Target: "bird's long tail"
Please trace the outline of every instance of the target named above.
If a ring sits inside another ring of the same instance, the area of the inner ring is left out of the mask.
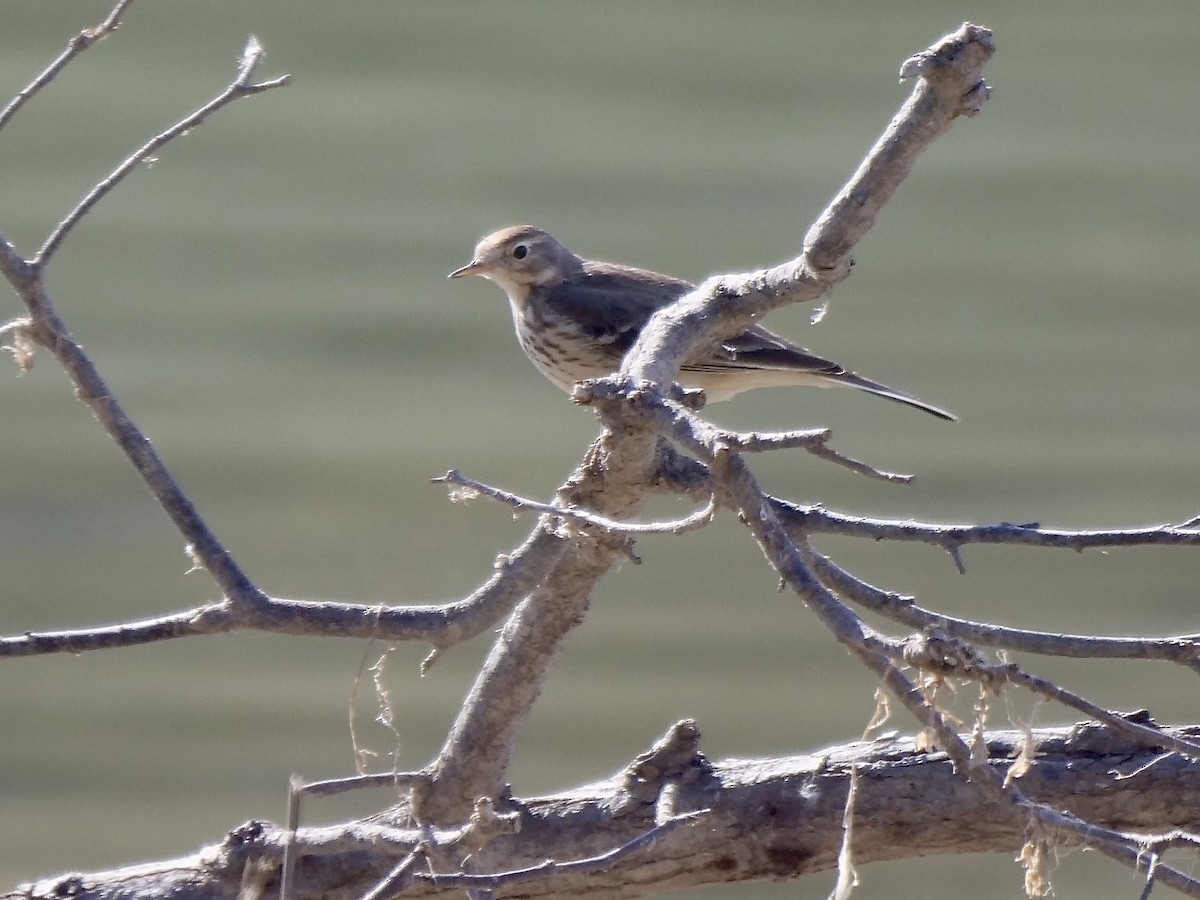
[[[850,371],[846,371],[829,379],[831,382],[855,388],[907,405],[948,421],[957,421],[957,417],[951,413],[904,392],[878,382],[873,381]]]

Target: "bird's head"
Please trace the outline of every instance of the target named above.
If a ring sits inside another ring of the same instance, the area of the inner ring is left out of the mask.
[[[450,273],[448,277],[480,276],[489,279],[504,289],[510,296],[523,294],[531,288],[563,279],[583,265],[581,259],[547,232],[530,225],[520,225],[501,229],[482,239],[477,245],[470,263]]]

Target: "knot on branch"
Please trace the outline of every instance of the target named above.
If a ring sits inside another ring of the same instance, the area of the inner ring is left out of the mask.
[[[521,820],[519,811],[501,813],[496,810],[494,801],[490,798],[482,796],[475,799],[473,811],[462,836],[463,845],[470,848],[472,852],[479,852],[489,843],[498,837],[516,834],[521,829]]]
[[[976,681],[987,687],[993,687],[1003,681],[1003,668],[992,665],[967,641],[951,637],[939,628],[929,628],[919,634],[913,635],[904,642],[902,653],[905,663],[939,680],[949,677],[959,677]]]
[[[270,825],[262,821],[252,819],[238,826],[227,833],[222,846],[226,850],[240,849],[261,846],[271,833]]]
[[[995,52],[992,30],[967,22],[958,31],[947,35],[927,49],[909,58],[902,64],[899,75],[901,82],[913,77],[920,77],[932,85],[960,91],[961,83],[965,80],[972,86],[959,96],[957,115],[975,116],[990,97],[991,88],[979,74]]]
[[[657,802],[669,786],[678,787],[691,784],[712,773],[712,765],[698,749],[701,733],[696,722],[686,718],[672,725],[664,735],[630,763],[622,773],[622,791],[626,799],[613,813],[615,817],[629,813],[638,805]]]
[[[1078,753],[1099,755],[1103,754],[1130,753],[1144,749],[1157,750],[1163,748],[1151,746],[1145,738],[1136,734],[1132,734],[1112,723],[1092,721],[1078,722],[1071,728],[1067,741],[1071,750]],[[1147,708],[1124,713],[1116,713],[1123,722],[1160,730],[1161,726],[1154,720]]]
[[[621,404],[636,408],[650,396],[657,401],[661,395],[693,411],[703,408],[706,401],[703,390],[685,388],[674,382],[664,389],[652,381],[638,380],[618,374],[614,374],[598,379],[588,379],[577,383],[571,394],[572,401],[578,405]],[[611,408],[602,411],[611,412]]]

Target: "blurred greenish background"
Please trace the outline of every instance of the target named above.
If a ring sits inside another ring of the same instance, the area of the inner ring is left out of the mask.
[[[928,153],[856,254],[858,265],[817,330],[802,309],[777,312],[770,325],[853,367],[958,412],[955,426],[855,393],[771,390],[714,408],[714,419],[740,427],[833,426],[840,450],[920,477],[909,489],[869,481],[796,453],[754,460],[770,491],[851,512],[955,521],[1040,521],[1052,526],[1111,527],[1184,520],[1200,512],[1199,309],[1200,102],[1194,4],[992,3],[494,3],[141,2],[118,34],[81,58],[0,133],[0,231],[29,254],[63,213],[129,151],[224,87],[249,32],[269,50],[262,76],[293,72],[293,86],[237,104],[167,149],[88,216],[54,262],[48,281],[61,313],[222,538],[261,586],[275,595],[400,603],[455,598],[469,591],[531,525],[486,502],[455,506],[428,479],[450,467],[528,495],[547,496],[576,463],[597,425],[531,369],[511,337],[507,305],[494,285],[445,281],[483,233],[506,223],[536,221],[582,252],[694,277],[770,264],[795,253],[802,235],[910,91],[894,79],[901,61],[967,19],[994,27],[999,51],[987,73],[996,93],[980,118],[962,121]],[[281,818],[287,776],[327,777],[352,771],[347,719],[356,672],[385,649],[359,642],[236,635],[104,653],[6,662],[0,706],[0,884],[186,853],[250,817]],[[702,533],[640,541],[643,562],[607,578],[531,718],[511,778],[521,796],[561,789],[614,771],[680,716],[699,719],[711,757],[787,754],[857,737],[871,714],[873,682],[776,583],[745,534],[728,517]],[[151,616],[215,598],[210,580],[187,571],[181,540],[45,354],[29,377],[0,376],[0,633],[87,626]],[[1082,553],[968,547],[964,577],[935,549],[827,540],[821,546],[860,574],[951,613],[1038,628],[1145,634],[1197,632],[1194,549]],[[396,649],[384,675],[400,724],[399,765],[419,767],[436,748],[489,642],[485,635],[417,677],[422,646]],[[1198,720],[1194,680],[1163,666],[1023,661],[1114,708],[1149,706],[1164,721]],[[0,39],[0,94],[13,95],[109,3],[6,0]],[[864,867],[858,898],[914,898],[967,879],[976,898],[1021,896],[1021,874],[1009,855]],[[1130,896],[1137,879],[1101,858],[1072,852],[1055,873],[1059,897]],[[703,893],[704,897],[826,897],[833,876]],[[364,740],[386,758],[396,741],[376,725],[366,684],[355,705]],[[369,810],[387,799],[369,795],[309,809],[320,820]],[[1040,708],[1039,724],[1078,718]]]

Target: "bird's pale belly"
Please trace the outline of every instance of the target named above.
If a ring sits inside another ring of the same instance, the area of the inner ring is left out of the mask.
[[[584,380],[603,377],[617,370],[621,360],[590,352],[579,344],[551,331],[543,330],[534,337],[524,328],[518,327],[519,342],[526,355],[540,372],[564,391],[570,392],[574,384]]]

